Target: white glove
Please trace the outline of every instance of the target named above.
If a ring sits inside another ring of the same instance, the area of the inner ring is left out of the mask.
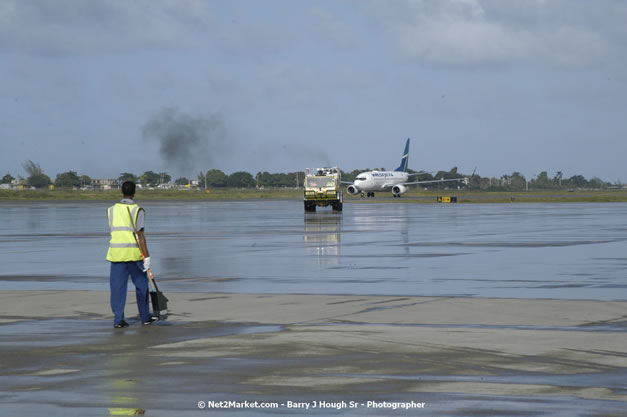
[[[144,266],[143,272],[145,272],[149,270],[150,268],[150,257],[145,257],[143,261],[143,268]]]

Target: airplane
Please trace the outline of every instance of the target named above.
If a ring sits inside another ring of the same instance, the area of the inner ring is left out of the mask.
[[[408,182],[409,176],[425,174],[421,172],[409,174],[407,171],[410,139],[408,138],[406,142],[405,149],[399,167],[392,171],[383,171],[375,170],[361,173],[357,175],[354,182],[342,182],[348,184],[347,191],[350,195],[355,195],[361,193],[362,198],[366,192],[367,197],[374,197],[376,191],[391,191],[394,198],[399,198],[408,190],[408,186],[417,184],[436,183],[460,181],[468,185],[468,178],[430,180],[422,181]]]

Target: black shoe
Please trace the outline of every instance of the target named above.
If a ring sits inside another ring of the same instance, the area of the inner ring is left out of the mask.
[[[144,325],[149,325],[156,321],[158,321],[158,317],[152,316],[149,320],[142,323]]]
[[[121,328],[128,327],[129,325],[126,321],[122,320],[122,321],[116,324],[114,324],[114,328]]]

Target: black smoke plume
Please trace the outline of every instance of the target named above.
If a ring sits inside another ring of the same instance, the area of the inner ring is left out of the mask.
[[[179,171],[175,174],[185,174],[189,175],[197,170],[213,166],[218,157],[224,153],[227,147],[227,138],[225,124],[222,117],[218,114],[200,115],[192,115],[179,112],[174,108],[165,108],[152,117],[143,128],[143,136],[145,140],[158,142],[160,147],[160,154],[167,167]]]

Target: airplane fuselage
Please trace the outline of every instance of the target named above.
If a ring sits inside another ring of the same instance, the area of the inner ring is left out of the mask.
[[[354,181],[354,185],[359,192],[390,191],[396,185],[402,184],[408,181],[408,172],[386,171],[370,171],[366,172],[360,173]]]

